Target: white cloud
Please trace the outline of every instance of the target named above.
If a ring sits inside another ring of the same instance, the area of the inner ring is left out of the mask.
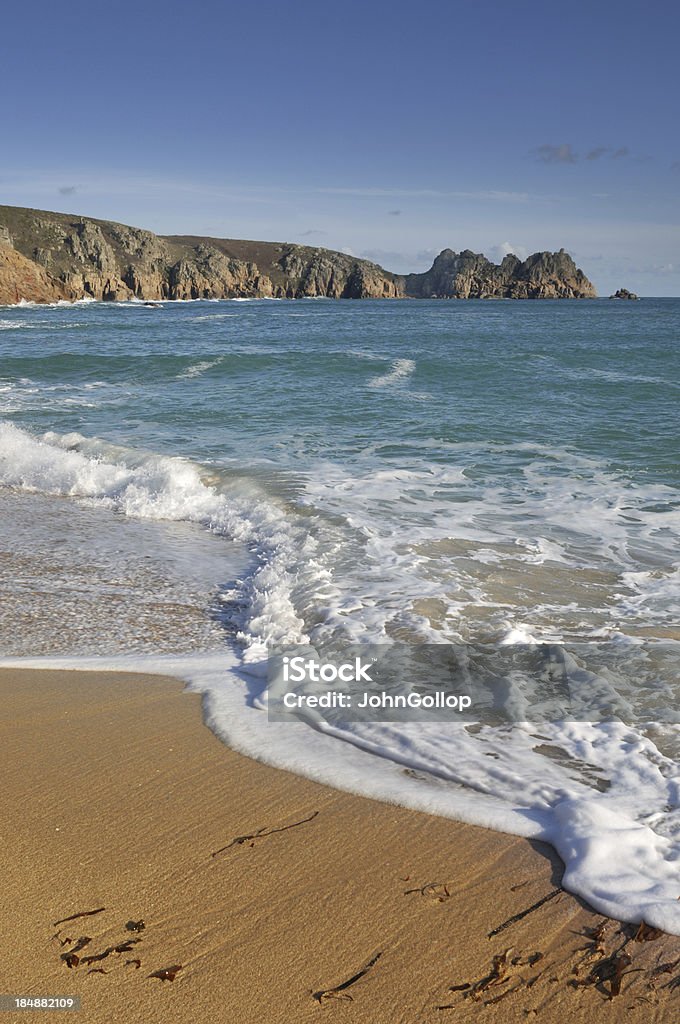
[[[523,261],[527,258],[529,254],[527,249],[523,246],[513,245],[510,241],[505,241],[492,247],[489,251],[490,258],[497,263],[501,262],[504,257],[508,255],[513,254]]]

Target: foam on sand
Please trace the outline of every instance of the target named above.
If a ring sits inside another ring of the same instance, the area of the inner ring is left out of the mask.
[[[386,471],[375,492],[348,478],[341,493],[330,471],[310,491],[318,502],[335,494],[352,513],[345,523],[309,507],[299,516],[289,502],[259,488],[253,478],[224,477],[190,461],[117,446],[76,434],[34,436],[8,423],[0,425],[0,483],[13,488],[73,498],[135,519],[185,521],[244,544],[252,558],[251,570],[222,599],[234,645],[214,654],[195,657],[6,660],[14,666],[131,669],[179,676],[204,695],[206,722],[228,745],[255,758],[353,792],[552,843],[566,863],[565,884],[602,913],[680,934],[680,909],[677,864],[680,853],[680,766],[677,761],[677,727],[653,719],[634,728],[620,721],[521,723],[496,727],[438,723],[345,723],[318,717],[287,723],[270,722],[266,714],[267,694],[262,671],[270,644],[303,644],[345,625],[347,637],[386,641],[402,626],[421,642],[445,638],[429,621],[406,616],[403,601],[388,600],[402,581],[422,595],[428,583],[427,560],[418,563],[413,577],[413,551],[392,536],[389,514],[379,523],[371,511],[394,489],[395,500],[417,502],[425,488],[437,495],[466,481],[457,466],[415,470],[404,464],[394,473]],[[596,550],[618,545],[625,554],[626,529],[617,509],[595,497],[599,478],[590,491],[583,464],[576,501],[598,512],[609,532]],[[483,547],[498,528],[485,500],[460,536]],[[565,503],[568,485],[559,474],[544,480],[535,462],[528,464],[534,490],[540,485]],[[534,624],[516,620],[508,625],[506,640],[526,643],[539,636]],[[369,570],[339,571],[354,555],[357,537],[367,544]],[[418,516],[421,543],[444,543],[433,524]],[[584,547],[583,530],[574,546],[564,542],[559,549],[569,563]],[[535,507],[554,506],[566,529],[574,527],[568,511],[549,504],[539,491]],[[533,571],[539,571],[548,551],[536,544],[528,554]],[[635,654],[635,641],[620,635],[619,642]],[[610,692],[616,680],[592,680]],[[430,573],[431,594],[438,594],[436,576]],[[522,700],[519,689],[507,699]]]

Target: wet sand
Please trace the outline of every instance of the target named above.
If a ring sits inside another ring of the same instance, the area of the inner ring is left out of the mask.
[[[202,723],[200,697],[185,693],[178,681],[131,674],[0,670],[1,848],[4,910],[0,918],[0,990],[3,994],[81,996],[83,1009],[72,1017],[81,1022],[137,1024],[236,1021],[240,1024],[303,1024],[325,1020],[371,1024],[487,1021],[671,1021],[680,1019],[680,939],[658,936],[635,942],[635,928],[606,921],[560,889],[561,863],[547,846],[339,792],[245,758],[224,747]]]

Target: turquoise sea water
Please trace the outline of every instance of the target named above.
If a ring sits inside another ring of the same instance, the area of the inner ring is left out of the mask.
[[[680,301],[662,299],[623,304],[603,302],[241,302],[166,304],[161,310],[134,304],[8,309],[0,316],[0,391],[3,419],[32,433],[80,434],[129,449],[182,457],[217,475],[225,490],[268,498],[314,543],[342,603],[376,602],[344,615],[345,627],[356,636],[423,627],[416,608],[427,598],[437,636],[492,639],[519,622],[576,633],[674,625],[679,607],[667,589],[677,558]],[[295,607],[311,630],[329,613],[325,599],[304,586]],[[294,567],[311,586],[307,564]]]
[[[274,642],[551,642],[594,639],[634,645],[643,639],[680,640],[680,467],[678,457],[680,370],[680,299],[646,299],[640,302],[242,301],[142,304],[89,304],[0,308],[0,556],[5,567],[0,652],[3,656],[215,654],[255,669]],[[454,728],[324,731],[324,723],[274,729],[235,676],[213,692],[213,728],[248,752],[321,778],[332,763],[335,784],[553,841],[572,870],[572,887],[619,917],[643,913],[633,879],[650,878],[644,915],[680,932],[672,864],[680,852],[680,772],[676,759],[677,726],[658,724],[634,735],[624,726],[546,727],[539,738],[518,727],[501,736]],[[615,831],[619,850],[606,871],[575,851],[583,836],[610,852]],[[418,769],[430,783],[405,782],[403,765]]]
[[[673,457],[677,423],[679,301],[649,299],[640,303],[586,302],[281,302],[167,303],[161,311],[138,304],[90,304],[53,308],[6,308],[0,319],[3,394],[13,420],[34,429],[75,429],[194,458],[243,459],[244,453],[300,468],[300,460],[327,457],[345,464],[378,444],[396,446],[377,454],[386,463],[422,443],[443,463],[449,443],[550,444],[607,461],[611,467],[670,483],[677,482],[678,467]]]

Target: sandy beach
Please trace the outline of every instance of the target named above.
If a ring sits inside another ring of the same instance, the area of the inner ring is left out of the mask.
[[[342,793],[249,760],[225,748],[202,723],[199,696],[183,693],[179,681],[146,676],[4,670],[0,673],[1,705],[3,916],[0,924],[3,994],[81,996],[83,1022],[175,1022],[232,1020],[292,1024],[329,1019],[376,1024],[410,1024],[451,1019],[609,1021],[623,1012],[629,1021],[677,1020],[680,940],[663,936],[635,942],[635,928],[604,921],[560,889],[560,864],[549,847]]]

